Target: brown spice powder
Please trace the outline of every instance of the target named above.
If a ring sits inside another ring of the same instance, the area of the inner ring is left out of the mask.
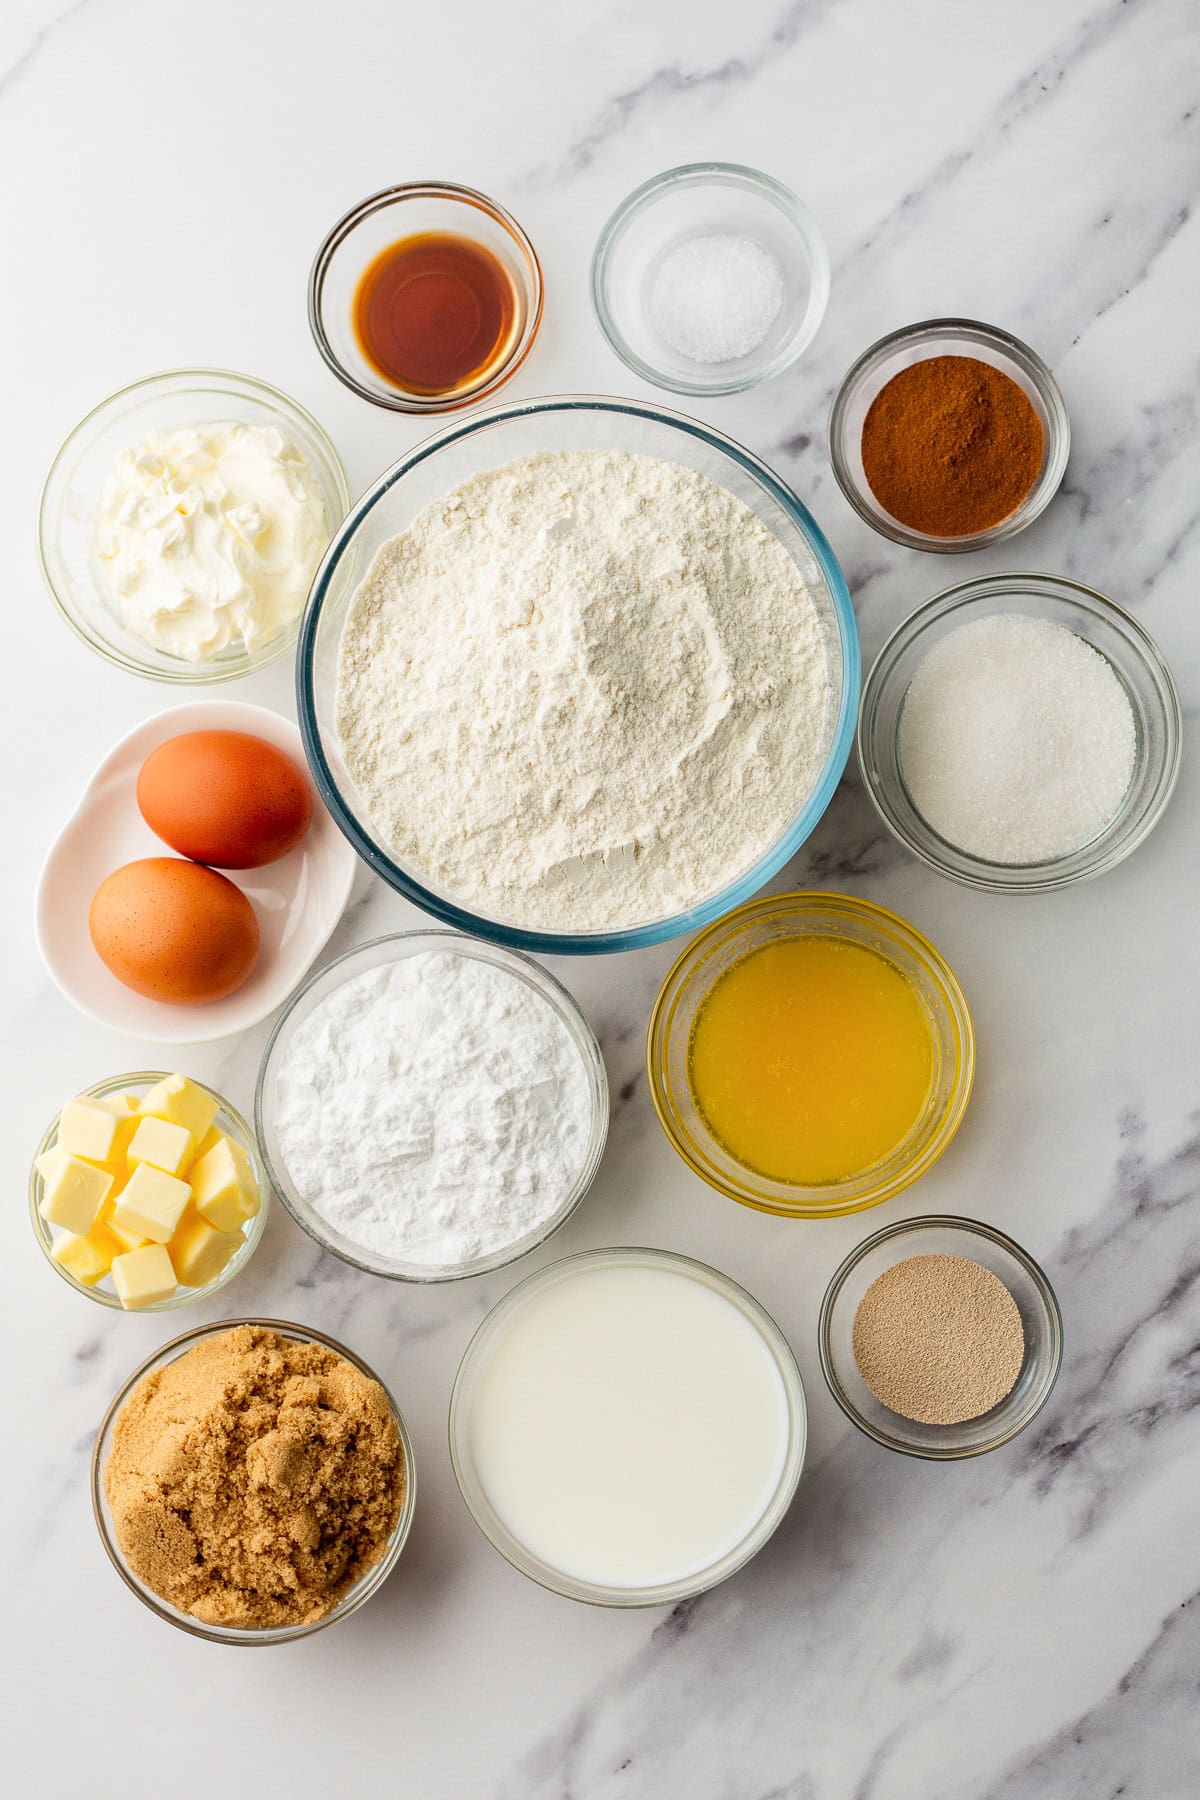
[[[321,1344],[292,1340],[264,1327],[239,1326],[202,1342],[140,1383],[117,1419],[105,1483],[118,1543],[134,1573],[163,1600],[206,1623],[245,1629],[311,1623],[323,1619],[382,1554],[399,1516],[406,1485],[403,1451],[386,1393],[379,1384]]]
[[[1015,1386],[1024,1360],[1024,1334],[1019,1310],[1009,1290],[991,1271],[962,1256],[936,1254],[911,1257],[893,1266],[871,1283],[856,1312],[852,1330],[853,1353],[865,1383],[881,1403],[905,1418],[924,1424],[954,1424],[980,1417],[999,1403]]]
[[[910,529],[941,537],[964,536],[989,529],[1014,513],[1032,489],[1042,468],[1044,427],[1027,395],[1009,375],[978,358],[944,355],[924,359],[900,371],[879,391],[866,414],[860,443],[865,477],[876,499],[892,516]]]

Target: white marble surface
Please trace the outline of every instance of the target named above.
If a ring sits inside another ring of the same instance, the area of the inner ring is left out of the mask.
[[[312,405],[362,486],[424,433],[353,399],[323,368],[306,332],[303,285],[314,244],[341,209],[386,181],[434,175],[480,184],[514,208],[545,257],[549,302],[541,341],[510,394],[579,389],[643,393],[602,344],[587,309],[587,257],[602,219],[631,186],[665,165],[711,155],[759,164],[799,189],[825,227],[835,270],[827,323],[801,366],[762,392],[693,409],[747,442],[792,481],[826,528],[851,580],[868,656],[907,609],[972,568],[1042,567],[1088,580],[1135,609],[1173,661],[1192,723],[1200,697],[1196,397],[1198,33],[1192,0],[768,0],[406,5],[387,0],[252,6],[226,0],[11,0],[0,22],[0,148],[8,341],[0,490],[6,607],[4,840],[6,1281],[7,1775],[21,1797],[406,1793],[424,1800],[1184,1800],[1197,1794],[1200,1187],[1196,777],[1190,750],[1174,805],[1148,846],[1103,882],[1043,900],[987,900],[935,879],[882,835],[852,779],[785,878],[880,899],[926,928],[958,968],[978,1020],[979,1081],[961,1137],[921,1187],[869,1218],[801,1225],[740,1211],[684,1173],[655,1126],[642,1077],[643,1021],[671,950],[560,966],[601,1033],[616,1102],[610,1148],[596,1189],[546,1256],[623,1239],[679,1248],[719,1264],[757,1293],[790,1334],[809,1386],[809,1462],[792,1514],[765,1553],[727,1587],[671,1615],[597,1612],[551,1597],[512,1572],[480,1537],[458,1499],[444,1443],[448,1385],[470,1331],[513,1275],[427,1292],[370,1280],[317,1253],[278,1209],[256,1261],[220,1309],[284,1314],[346,1336],[401,1396],[415,1439],[422,1491],[412,1541],[385,1592],[343,1628],[247,1657],[173,1633],[134,1602],[103,1559],[90,1516],[85,1474],[93,1429],[115,1385],[174,1326],[165,1318],[114,1318],[79,1301],[43,1266],[24,1219],[25,1162],[62,1094],[153,1055],[76,1016],[41,971],[31,937],[31,892],[42,851],[108,743],[170,696],[107,668],[61,627],[41,587],[31,542],[38,482],[61,436],[97,398],[153,368],[206,361],[265,375]],[[826,1395],[814,1350],[823,1284],[850,1245],[883,1220],[930,1209],[976,1213],[1016,1235],[1049,1270],[1066,1314],[1066,1369],[1048,1411],[1022,1439],[975,1464],[941,1467],[893,1457],[856,1434]],[[950,563],[894,549],[855,520],[835,489],[822,444],[828,399],[848,361],[884,329],[941,311],[986,317],[1030,339],[1057,370],[1076,441],[1064,491],[1036,527],[998,554]],[[266,1027],[185,1060],[247,1104]],[[332,948],[414,921],[415,913],[365,876]],[[290,709],[286,672],[242,683],[237,695]]]

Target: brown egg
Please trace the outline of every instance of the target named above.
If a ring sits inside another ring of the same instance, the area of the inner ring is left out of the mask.
[[[236,990],[248,977],[258,957],[260,937],[258,919],[248,898],[227,878],[194,862],[159,856],[126,864],[104,880],[91,902],[89,917],[91,940],[102,961],[119,980],[139,994],[170,1004],[197,1005],[217,1000]]]
[[[313,810],[308,779],[291,759],[273,745],[251,734],[230,730],[204,730],[179,735],[158,746],[143,763],[137,782],[137,803],[147,825],[175,851],[198,862],[231,869],[257,868],[276,860],[295,848],[308,830]]]

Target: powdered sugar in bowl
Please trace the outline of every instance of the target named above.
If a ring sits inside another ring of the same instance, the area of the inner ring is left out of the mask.
[[[538,1246],[570,1216],[591,1184],[603,1152],[609,1115],[607,1076],[596,1037],[570,994],[540,966],[521,954],[449,931],[429,930],[380,937],[338,958],[300,986],[277,1023],[264,1053],[255,1100],[257,1134],[276,1190],[298,1224],[329,1252],[370,1273],[421,1283],[452,1280],[500,1268]]]

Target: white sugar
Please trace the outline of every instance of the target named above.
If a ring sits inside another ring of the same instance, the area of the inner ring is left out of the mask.
[[[751,239],[731,234],[704,234],[682,240],[666,254],[652,277],[648,299],[648,317],[653,328],[675,352],[697,363],[712,364],[735,360],[750,353],[764,341],[784,302],[784,281],[776,258]]]
[[[999,614],[958,626],[928,652],[911,682],[901,713],[898,742],[901,773],[915,806],[934,831],[967,854],[1005,865],[1032,864],[1065,856],[1094,840],[1118,813],[1135,769],[1136,732],[1130,700],[1108,661],[1074,632],[1056,623],[1025,614]]]

